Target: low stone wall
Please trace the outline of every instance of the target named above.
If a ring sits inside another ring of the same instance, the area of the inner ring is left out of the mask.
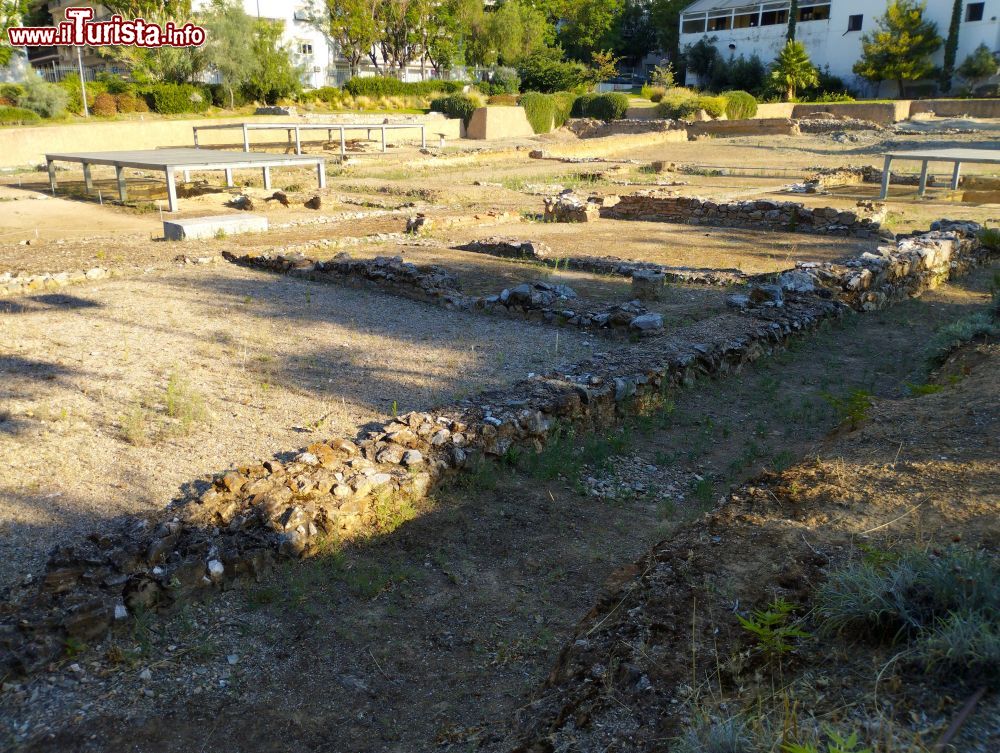
[[[980,118],[1000,118],[1000,99],[937,99],[935,100],[927,100],[911,101],[909,111],[910,116],[920,113],[932,113],[940,117],[957,117],[966,116]]]
[[[782,135],[800,135],[801,131],[796,121],[788,118],[759,118],[739,120],[719,120],[690,123],[687,127],[688,138],[693,140],[699,137],[708,136],[728,137],[733,136]]]
[[[12,295],[24,295],[59,289],[71,285],[100,280],[117,275],[118,271],[99,267],[95,267],[87,270],[78,270],[53,273],[21,274],[9,272],[0,273],[0,297]]]
[[[603,137],[617,135],[637,134],[665,132],[678,129],[680,125],[677,121],[652,117],[648,118],[634,118],[630,116],[624,119],[607,122],[602,120],[590,118],[571,119],[566,123],[566,128],[582,139]]]
[[[818,113],[828,113],[849,118],[868,121],[872,121],[881,125],[889,125],[904,120],[909,117],[911,103],[908,99],[885,103],[865,102],[833,103],[803,103],[795,104],[792,113],[792,117],[797,119],[810,117]]]
[[[597,219],[600,215],[601,205],[597,202],[577,196],[571,192],[566,192],[556,196],[544,198],[544,207],[543,220],[547,222],[571,223],[586,222]]]
[[[841,167],[827,168],[822,167],[816,168],[806,182],[821,188],[837,186],[856,185],[864,183],[880,184],[882,179],[882,169],[868,165],[846,165]],[[901,174],[890,171],[890,183],[894,185],[919,185],[919,175],[911,174]],[[934,175],[928,174],[927,179],[929,185],[935,185]]]
[[[593,273],[632,278],[638,271],[653,272],[662,275],[666,282],[728,286],[742,284],[754,278],[736,269],[712,269],[668,266],[654,263],[624,259],[612,256],[559,256],[548,246],[542,242],[502,237],[489,237],[456,247],[461,250],[504,258],[533,261],[556,267],[570,268]]]
[[[372,259],[352,259],[344,252],[331,261],[316,261],[299,254],[251,255],[239,256],[224,251],[224,258],[239,265],[298,276],[312,280],[375,288],[388,293],[454,310],[497,315],[564,326],[570,326],[606,333],[650,335],[663,330],[662,316],[651,314],[637,300],[590,309],[575,302],[578,295],[571,288],[542,281],[521,284],[489,296],[471,296],[461,292],[458,279],[444,269],[433,266],[419,267],[398,257],[376,257]]]
[[[855,210],[845,211],[827,207],[809,208],[799,203],[762,200],[722,202],[694,197],[685,197],[653,192],[640,192],[632,195],[621,196],[615,205],[602,207],[600,214],[604,218],[761,229],[817,234],[862,237],[877,237],[881,234],[880,223],[885,215],[884,205],[860,201]]]
[[[218,473],[207,490],[193,493],[162,513],[125,522],[54,551],[42,577],[16,587],[0,611],[0,672],[6,676],[36,671],[64,655],[68,639],[91,643],[101,639],[115,622],[127,620],[131,614],[173,606],[200,590],[224,588],[253,579],[278,559],[307,556],[319,552],[330,537],[349,538],[360,530],[378,531],[380,513],[404,500],[423,497],[440,479],[478,458],[503,456],[513,446],[539,450],[560,424],[589,430],[605,428],[631,409],[633,402],[706,376],[725,376],[764,355],[796,333],[806,332],[847,309],[828,292],[839,289],[863,309],[881,293],[883,302],[914,293],[989,257],[976,239],[977,226],[971,223],[941,223],[934,232],[901,240],[889,254],[835,265],[796,269],[800,285],[782,284],[780,301],[764,299],[740,312],[724,314],[634,347],[598,355],[571,368],[540,376],[435,411],[410,413],[358,432],[355,436],[314,443],[288,461],[269,460]],[[821,285],[808,290],[807,280]]]

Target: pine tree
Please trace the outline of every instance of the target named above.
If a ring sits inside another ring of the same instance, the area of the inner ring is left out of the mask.
[[[945,43],[944,56],[940,85],[942,92],[947,93],[951,88],[953,74],[957,55],[963,0],[954,0],[953,9],[947,39]]]
[[[1000,68],[994,55],[985,44],[980,44],[963,62],[957,69],[958,74],[970,82],[970,88],[974,90],[978,83],[995,75]]]
[[[818,72],[810,59],[803,43],[793,40],[788,40],[771,69],[771,78],[773,82],[784,90],[787,101],[794,101],[797,90],[818,84]]]
[[[942,43],[935,23],[924,19],[923,15],[926,5],[915,0],[892,0],[888,6],[885,15],[878,19],[876,30],[862,37],[862,57],[853,67],[854,73],[876,84],[886,80],[896,80],[901,98],[904,94],[904,82],[924,79],[933,72],[934,66],[931,57]]]
[[[798,13],[798,0],[791,0],[790,4],[788,20],[788,27],[786,37],[786,41],[794,41],[796,32]]]

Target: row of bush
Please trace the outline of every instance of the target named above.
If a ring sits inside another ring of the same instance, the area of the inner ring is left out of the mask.
[[[492,95],[486,102],[491,105],[520,106],[525,110],[527,119],[535,133],[546,133],[565,124],[570,117],[587,117],[610,121],[624,118],[630,103],[629,97],[621,93],[589,94],[578,95],[572,92],[565,91],[552,93],[527,92],[519,96],[511,94]],[[475,109],[483,104],[477,97],[466,94],[453,94],[432,100],[430,109],[453,118],[461,118],[467,125]]]
[[[618,92],[598,94],[591,93],[582,95],[576,98],[573,105],[572,112],[573,117],[583,117],[594,118],[609,121],[621,119],[625,117],[630,104],[629,96]]]
[[[657,112],[661,117],[676,119],[689,119],[702,109],[712,118],[726,117],[733,120],[753,118],[757,112],[757,101],[752,95],[744,91],[734,90],[715,95],[702,94],[683,87],[676,87],[661,90],[655,87],[646,94],[652,101],[657,102]]]
[[[356,77],[347,81],[344,86],[344,90],[353,96],[379,97],[384,96],[425,96],[435,94],[451,94],[461,92],[468,83],[460,81],[446,81],[434,79],[417,82],[404,82],[392,77],[378,76]]]

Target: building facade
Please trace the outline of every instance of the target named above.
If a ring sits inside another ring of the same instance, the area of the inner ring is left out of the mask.
[[[862,53],[862,36],[875,28],[877,19],[884,15],[889,0],[799,0],[795,37],[805,45],[814,65],[840,78],[854,90],[873,96],[890,96],[898,94],[895,82],[886,81],[877,93],[871,84],[856,76],[851,69]],[[790,0],[763,0],[755,3],[744,0],[697,0],[682,12],[680,22],[680,49],[704,38],[712,40],[715,47],[726,57],[749,57],[756,54],[767,66],[777,57],[786,40],[790,8]],[[958,65],[982,43],[995,53],[1000,49],[1000,0],[963,1],[957,58]],[[953,0],[926,0],[925,18],[935,22],[942,39],[948,35],[953,9]],[[935,64],[942,65],[943,45],[935,54]],[[689,76],[686,84],[697,85],[697,77]]]

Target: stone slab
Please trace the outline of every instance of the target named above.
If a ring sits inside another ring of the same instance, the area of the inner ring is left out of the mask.
[[[264,215],[240,214],[238,215],[218,215],[202,217],[170,220],[164,220],[163,225],[165,239],[173,241],[213,238],[221,231],[227,235],[232,235],[250,232],[263,232],[268,230],[268,220]]]

